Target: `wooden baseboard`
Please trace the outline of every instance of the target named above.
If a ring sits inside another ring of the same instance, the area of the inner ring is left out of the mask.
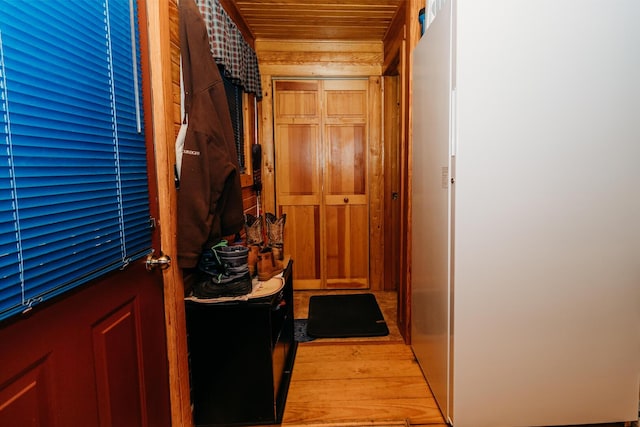
[[[401,421],[391,421],[351,422],[335,422],[323,423],[301,424],[287,424],[286,427],[371,427],[410,427],[410,423],[406,420]]]

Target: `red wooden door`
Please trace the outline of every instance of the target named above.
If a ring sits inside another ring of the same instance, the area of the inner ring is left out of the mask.
[[[166,331],[165,327],[162,272],[146,272],[144,260],[139,260],[120,271],[114,272],[35,308],[29,313],[0,322],[0,426],[56,426],[60,427],[111,426],[117,427],[140,426],[161,427],[171,425]],[[149,170],[150,216],[158,218],[158,196],[152,132],[148,56],[146,28],[140,28],[143,67],[143,91],[145,95],[145,122]],[[160,232],[158,227],[152,234],[152,247],[160,248]],[[139,1],[141,13],[145,10],[144,1]],[[147,22],[143,14],[139,22]],[[170,172],[158,170],[159,174]]]
[[[157,275],[148,273],[141,261],[122,272],[114,273],[27,315],[4,324],[0,331],[0,426],[169,426],[169,401],[162,291]]]

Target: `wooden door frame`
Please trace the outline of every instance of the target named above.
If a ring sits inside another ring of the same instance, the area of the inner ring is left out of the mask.
[[[179,99],[179,82],[174,81],[173,76],[179,75],[179,42],[177,38],[178,13],[176,0],[165,2],[139,0],[140,20],[147,23],[148,55],[143,55],[148,62],[150,80],[152,127],[155,151],[155,165],[158,191],[157,195],[159,210],[156,223],[160,233],[160,252],[177,261],[177,196],[173,179],[173,166],[175,162],[175,153],[174,144],[176,132],[176,124],[174,118],[180,116],[178,102],[176,115],[176,91]],[[186,324],[184,302],[184,286],[180,270],[176,264],[162,272],[164,289],[164,303],[171,414],[172,426],[189,427],[193,426],[190,402],[189,368],[187,355]]]
[[[411,319],[410,254],[410,234],[409,223],[410,217],[409,208],[410,204],[409,195],[410,176],[408,172],[410,145],[409,147],[410,136],[408,129],[408,117],[410,112],[408,107],[407,58],[407,43],[405,38],[401,38],[385,53],[389,59],[385,64],[383,76],[397,76],[398,80],[396,93],[399,110],[398,117],[383,117],[385,135],[389,127],[396,129],[398,134],[397,145],[398,154],[397,158],[399,163],[395,165],[398,183],[398,196],[399,211],[397,228],[398,234],[397,246],[399,250],[393,262],[397,263],[397,312],[397,324],[401,334],[408,345],[411,341],[410,325]],[[390,178],[392,165],[385,160],[384,172],[386,189],[386,181]],[[387,224],[385,231],[389,228],[393,228],[393,224]],[[389,142],[385,140],[385,148]],[[389,101],[386,97],[384,103]],[[385,239],[386,244],[389,239]],[[405,33],[404,29],[401,33]]]
[[[402,117],[401,102],[402,98],[401,85],[402,80],[396,66],[395,72],[383,75],[383,93],[384,153],[384,215],[385,219],[384,236],[384,253],[385,259],[384,282],[384,290],[395,291],[400,290],[400,260],[398,256],[400,252],[400,161],[400,151],[403,139],[402,134]]]
[[[411,343],[411,231],[410,227],[412,211],[411,206],[412,148],[412,72],[413,66],[412,53],[421,36],[418,17],[419,11],[424,5],[424,0],[408,0],[400,11],[395,17],[384,41],[384,59],[382,69],[382,75],[393,74],[397,71],[401,80],[400,85],[401,98],[400,115],[400,192],[399,196],[400,204],[400,250],[399,256],[400,277],[398,291],[398,327],[407,344]]]

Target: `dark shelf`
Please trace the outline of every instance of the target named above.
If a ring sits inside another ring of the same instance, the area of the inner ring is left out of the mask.
[[[283,289],[276,294],[258,299],[212,304],[205,304],[187,301],[186,309],[194,421],[197,426],[223,426],[261,424],[278,424],[282,420],[297,344],[294,339],[293,287],[292,276],[293,260],[289,262],[283,274],[285,281]]]

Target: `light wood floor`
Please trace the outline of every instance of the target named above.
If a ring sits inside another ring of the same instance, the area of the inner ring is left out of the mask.
[[[379,427],[418,426],[445,427],[445,423],[409,346],[405,345],[396,325],[396,292],[374,292],[390,331],[387,337],[339,339],[321,339],[299,344],[281,427],[348,427],[375,426]],[[295,291],[294,312],[296,318],[306,318],[309,297],[319,293],[308,291]],[[350,293],[355,291],[331,291],[321,294]]]
[[[338,339],[319,339],[299,344],[281,427],[448,427],[441,414],[409,346],[405,345],[396,325],[396,292],[374,292],[390,331],[387,337]],[[306,318],[308,313],[308,301],[311,295],[322,294],[352,293],[356,291],[330,291],[326,292],[294,291],[294,318]],[[638,427],[637,423],[617,423],[609,425],[599,425],[593,427]]]

